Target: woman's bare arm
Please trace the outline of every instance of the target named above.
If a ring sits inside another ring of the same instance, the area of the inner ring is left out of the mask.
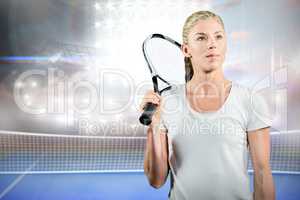
[[[270,156],[270,139],[269,128],[264,128],[253,131],[250,131],[248,134],[249,145],[254,172],[254,200],[275,200],[275,190],[272,175],[271,169],[269,164]]]
[[[144,168],[145,174],[146,174],[150,184],[154,187],[157,188],[161,187],[165,182],[168,175],[169,166],[168,165],[168,151],[167,136],[165,132],[164,131],[160,131],[156,133],[153,133],[154,129],[154,127],[149,127],[147,133],[147,141],[145,153],[144,164]]]
[[[158,188],[162,186],[165,182],[168,175],[169,166],[168,163],[168,143],[166,131],[160,128],[160,121],[161,97],[157,94],[150,90],[145,96],[141,107],[143,107],[147,102],[151,102],[157,104],[157,110],[152,118],[152,122],[147,131],[147,141],[145,150],[144,161],[144,171],[147,177],[149,182],[153,187]]]

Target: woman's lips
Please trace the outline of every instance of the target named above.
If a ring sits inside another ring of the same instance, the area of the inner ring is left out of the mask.
[[[220,56],[217,54],[209,54],[205,56],[208,58],[214,58]]]
[[[217,54],[210,54],[205,57],[208,59],[208,62],[213,62],[217,60],[218,60],[219,55]]]

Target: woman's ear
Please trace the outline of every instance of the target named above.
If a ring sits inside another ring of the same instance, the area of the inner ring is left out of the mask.
[[[191,58],[192,57],[190,53],[189,52],[189,46],[188,48],[187,44],[182,44],[181,48],[181,52],[182,51],[184,56],[187,57]]]

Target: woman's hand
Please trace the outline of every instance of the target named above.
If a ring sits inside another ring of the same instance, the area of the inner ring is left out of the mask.
[[[149,90],[145,95],[140,105],[140,110],[142,113],[147,103],[152,103],[158,106],[157,107],[155,111],[155,112],[152,117],[152,123],[150,124],[151,126],[156,125],[160,122],[161,106],[162,98],[159,94],[154,92],[153,90]]]

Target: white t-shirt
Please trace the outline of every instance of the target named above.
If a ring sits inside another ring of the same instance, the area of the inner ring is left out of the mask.
[[[271,123],[268,106],[262,96],[256,94],[252,94],[250,89],[232,82],[230,92],[224,104],[218,111],[201,113],[192,109],[186,99],[185,85],[179,85],[168,91],[162,94],[164,103],[162,110],[162,128],[167,128],[168,140],[170,173],[171,177],[171,188],[169,194],[169,200],[197,200],[201,199],[206,200],[248,200],[252,199],[252,194],[250,190],[249,179],[247,171],[247,131],[255,130],[265,127],[269,127]]]

